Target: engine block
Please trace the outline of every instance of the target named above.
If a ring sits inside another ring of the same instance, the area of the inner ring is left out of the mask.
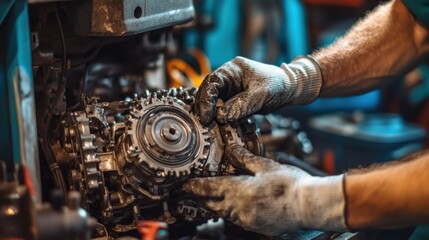
[[[213,213],[196,202],[181,191],[181,184],[189,178],[237,174],[239,170],[234,168],[223,155],[224,141],[234,141],[243,145],[247,142],[261,154],[262,145],[258,140],[257,132],[245,133],[241,129],[254,129],[248,121],[236,126],[212,124],[208,127],[202,126],[193,111],[195,89],[171,89],[167,91],[148,92],[123,101],[109,102],[98,102],[96,98],[83,98],[83,111],[68,112],[60,121],[61,134],[58,140],[62,154],[56,159],[62,166],[66,166],[69,189],[81,192],[84,206],[92,215],[98,218],[99,222],[115,232],[126,232],[135,228],[138,219],[155,219],[171,223],[178,219],[196,222],[214,217]]]

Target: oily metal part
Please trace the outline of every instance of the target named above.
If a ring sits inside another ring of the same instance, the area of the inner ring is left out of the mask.
[[[149,168],[155,171],[158,177],[164,177],[169,175],[180,176],[190,174],[192,169],[201,171],[209,153],[211,137],[207,128],[202,127],[197,118],[187,109],[185,104],[176,98],[172,97],[152,98],[146,99],[140,99],[140,101],[126,118],[127,122],[126,134],[128,135],[128,150],[133,161],[138,161],[139,164],[147,164]]]
[[[90,133],[89,119],[87,117],[85,112],[77,112],[73,114],[75,115],[77,129],[79,132],[79,136],[80,148],[76,149],[81,152],[80,153],[82,160],[83,167],[83,171],[85,179],[87,189],[89,190],[98,189],[99,185],[100,172],[98,170],[98,163],[100,162],[96,154],[97,147],[93,144],[95,139],[94,135]]]
[[[85,36],[115,36],[132,35],[174,25],[192,20],[196,14],[191,0],[177,0],[173,1],[167,0],[147,0],[143,1],[139,0],[88,0],[86,1],[76,1],[72,7],[67,7],[72,4],[65,3],[61,5],[73,21],[71,21],[77,34]],[[31,2],[38,2],[42,0],[31,0]]]
[[[178,88],[152,92],[146,91],[127,100],[112,102],[97,102],[98,98],[82,98],[84,110],[68,113],[60,120],[63,130],[58,141],[69,155],[62,163],[70,177],[69,187],[80,191],[84,200],[83,205],[94,216],[111,232],[123,232],[135,229],[137,219],[160,219],[179,222],[182,218],[190,221],[203,221],[217,215],[180,190],[180,185],[189,178],[216,176],[237,175],[243,173],[232,165],[224,152],[225,144],[237,143],[245,147],[240,122],[233,125],[219,125],[215,122],[206,127],[201,124],[198,117],[192,112],[195,99],[196,89],[186,89]]]

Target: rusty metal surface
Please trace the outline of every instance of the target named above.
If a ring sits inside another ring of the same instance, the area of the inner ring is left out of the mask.
[[[96,34],[117,35],[123,35],[127,31],[124,20],[124,5],[125,3],[121,0],[92,0],[92,10],[91,29],[92,33]]]
[[[14,166],[23,164],[27,166],[38,196],[40,196],[40,183],[37,137],[35,119],[34,96],[31,65],[31,56],[29,22],[27,2],[23,1],[10,1],[10,5],[0,9],[0,15],[6,16],[3,20],[0,16],[0,35],[5,37],[0,38],[0,86],[2,97],[0,103],[0,121],[2,129],[0,143],[0,159],[6,161],[9,170],[9,174],[12,175],[14,170]]]
[[[91,0],[70,4],[64,4],[63,8],[73,20],[73,24],[76,32],[80,35],[91,36],[116,36],[131,35],[178,24],[191,20],[195,16],[192,0],[177,0],[173,1],[165,0]]]
[[[15,99],[17,120],[19,137],[20,148],[21,162],[25,163],[30,171],[32,180],[39,193],[40,191],[40,177],[38,153],[37,136],[36,125],[34,121],[36,118],[34,102],[34,95],[32,81],[31,79],[23,69],[18,68],[15,73],[13,79],[13,84]]]

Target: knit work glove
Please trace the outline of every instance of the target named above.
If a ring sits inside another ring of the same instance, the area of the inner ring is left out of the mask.
[[[206,125],[210,123],[215,115],[218,121],[222,123],[232,122],[257,112],[271,112],[287,104],[304,104],[312,102],[319,94],[322,83],[322,74],[319,66],[316,60],[309,56],[305,57],[300,57],[288,64],[283,64],[279,67],[262,63],[241,57],[237,57],[231,61],[226,63],[205,78],[196,96],[196,109],[197,113],[200,117],[202,124]],[[227,102],[216,110],[216,105],[218,97]]]
[[[314,177],[296,167],[280,164],[272,160],[254,155],[246,149],[236,144],[226,147],[226,154],[235,166],[246,171],[252,175],[213,177],[192,179],[183,185],[183,189],[188,192],[204,198],[206,205],[218,213],[220,217],[227,219],[246,229],[270,236],[276,236],[288,232],[293,232],[303,229],[311,229],[337,231],[347,231],[344,214],[345,202],[343,191],[343,181],[344,175],[325,177]]]

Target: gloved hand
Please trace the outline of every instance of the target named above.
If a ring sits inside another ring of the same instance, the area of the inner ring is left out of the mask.
[[[246,229],[271,236],[276,236],[287,232],[291,232],[306,228],[311,229],[339,231],[347,230],[344,214],[345,202],[343,191],[343,175],[324,177],[314,177],[296,167],[280,164],[272,160],[254,155],[241,146],[235,144],[227,147],[226,152],[233,164],[249,172],[253,176],[235,176],[215,177],[192,179],[184,184],[183,189],[188,192],[208,199],[205,204],[216,212],[222,217],[230,220]]]
[[[216,111],[217,120],[222,123],[235,121],[258,111],[270,112],[287,104],[302,104],[311,102],[318,96],[322,83],[322,74],[319,65],[313,58],[308,56],[298,58],[289,64],[283,64],[279,67],[272,65],[265,64],[241,57],[237,57],[231,61],[226,63],[205,78],[196,96],[196,110],[200,118],[202,124],[207,125],[212,121]],[[218,98],[224,99],[225,104],[216,110],[216,103]]]

